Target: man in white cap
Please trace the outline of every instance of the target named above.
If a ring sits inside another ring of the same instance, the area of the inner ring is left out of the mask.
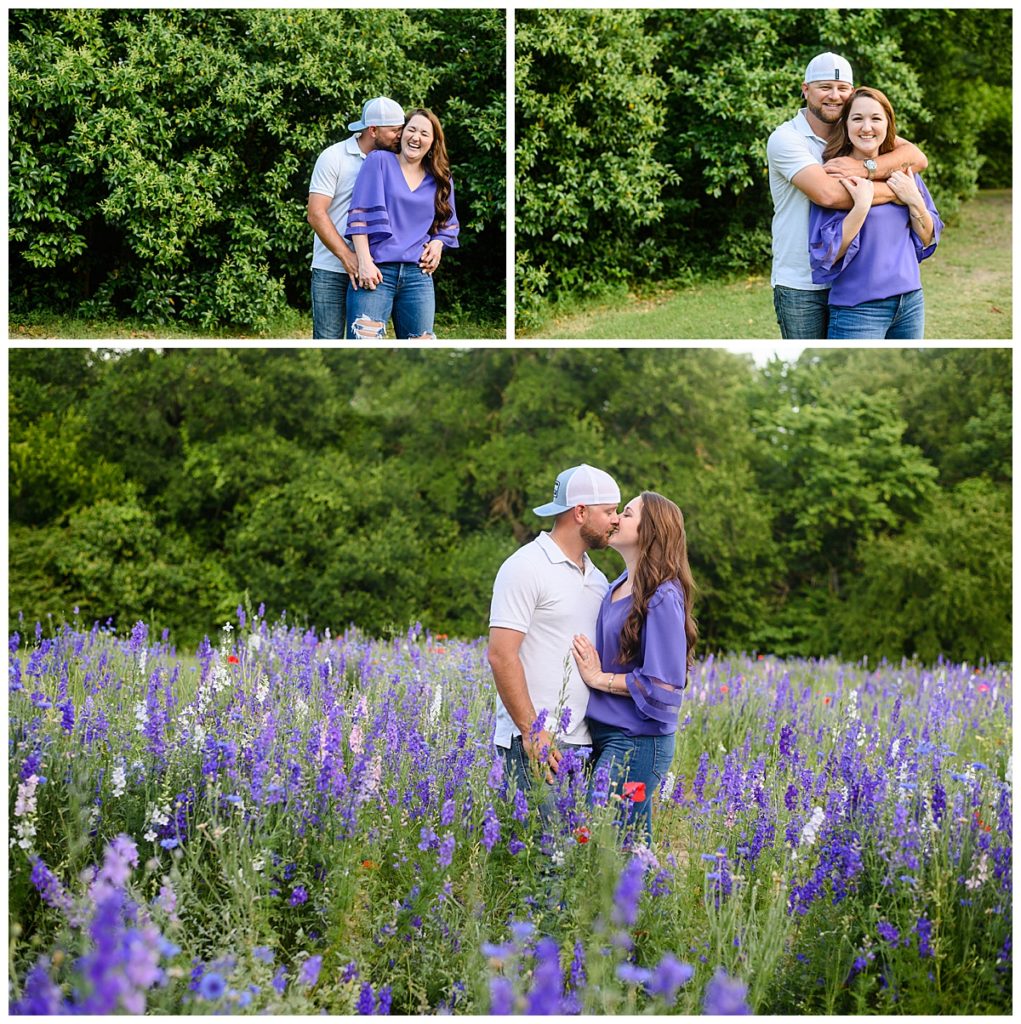
[[[347,285],[349,281],[357,288],[357,258],[352,247],[342,236],[357,175],[367,154],[375,149],[397,150],[404,122],[404,112],[400,105],[386,97],[376,97],[364,103],[361,119],[347,126],[354,134],[346,140],[328,147],[319,156],[314,168],[309,189],[307,220],[315,232],[311,279],[313,337],[317,339],[342,339],[345,335]]]
[[[606,547],[619,522],[620,490],[610,474],[584,463],[563,472],[556,478],[552,501],[533,510],[539,517],[555,517],[552,528],[518,550],[503,563],[496,577],[492,599],[488,656],[497,689],[495,743],[502,751],[508,772],[520,789],[528,789],[537,774],[532,762],[544,762],[547,772],[556,773],[562,756],[556,744],[586,746],[591,742],[585,718],[589,694],[570,652],[574,635],[594,636],[599,607],[608,588],[607,578],[592,562],[587,551]]]
[[[784,123],[770,135],[767,145],[770,190],[775,204],[772,225],[773,260],[771,278],[777,319],[783,338],[814,339],[826,338],[828,322],[828,286],[813,283],[808,250],[809,207],[812,202],[822,207],[849,209],[854,202],[838,178],[857,174],[875,181],[873,204],[896,201],[884,180],[909,162],[917,173],[927,168],[927,159],[916,146],[898,137],[893,151],[862,163],[847,156],[823,164],[822,155],[854,87],[851,66],[845,58],[828,51],[813,58],[807,68],[801,90],[806,104],[793,119]]]

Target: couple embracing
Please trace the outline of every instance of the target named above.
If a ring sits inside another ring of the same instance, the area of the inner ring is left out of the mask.
[[[541,786],[539,809],[547,815],[552,797],[551,775],[558,771],[564,746],[592,747],[592,774],[605,767],[617,796],[632,782],[629,822],[640,830],[646,843],[651,840],[651,799],[672,764],[681,696],[693,659],[697,630],[691,611],[694,586],[689,568],[683,514],[673,502],[654,492],[643,492],[618,513],[620,490],[610,474],[583,463],[558,475],[552,501],[533,510],[537,516],[553,518],[552,528],[511,555],[501,566],[494,585],[490,620],[489,659],[497,689],[495,743],[503,757],[507,774],[525,792]],[[611,585],[587,553],[610,546],[622,556],[626,568]]]
[[[457,247],[458,227],[450,167],[442,125],[433,111],[419,107],[406,113],[393,99],[377,96],[364,104],[361,119],[348,125],[353,136],[322,151],[316,163],[309,188],[307,219],[315,232],[311,287],[314,339],[382,340],[391,315],[398,338],[424,340],[434,338],[435,299],[432,276],[439,265],[444,247]]]
[[[936,250],[943,224],[918,172],[928,167],[926,158],[916,146],[897,136],[894,111],[888,98],[876,88],[854,87],[851,65],[842,56],[828,52],[816,56],[808,65],[801,91],[807,106],[771,134],[767,146],[770,187],[774,203],[772,284],[777,318],[783,338],[813,339],[836,338],[920,339],[924,337],[924,305],[919,264]]]

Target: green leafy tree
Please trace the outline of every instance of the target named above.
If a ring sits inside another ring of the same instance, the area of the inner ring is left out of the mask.
[[[517,315],[524,324],[541,296],[561,296],[590,289],[598,282],[622,282],[655,260],[656,248],[647,229],[663,216],[663,190],[676,182],[675,173],[654,155],[657,139],[665,129],[664,84],[653,68],[659,44],[645,29],[646,13],[635,10],[570,10],[536,9],[516,12],[516,167]]]
[[[850,586],[849,598],[843,609],[841,651],[845,656],[896,659],[913,656],[932,663],[940,654],[953,660],[1010,660],[1012,653],[1012,544],[1010,491],[984,480],[971,479],[935,496],[925,515],[898,535],[877,536],[863,543],[860,550],[861,572]]]
[[[369,95],[389,93],[408,105],[429,104],[442,79],[445,97],[455,91],[457,75],[468,62],[422,60],[441,37],[437,12],[386,10],[38,10],[13,11],[10,21],[10,148],[11,300],[24,306],[73,307],[108,315],[129,311],[149,322],[263,326],[289,303],[306,305],[312,236],[305,217],[308,183],[317,153],[348,134],[346,127]],[[465,248],[500,214],[492,202],[474,200],[477,187],[492,195],[492,157],[487,150],[493,113],[496,73],[476,95],[479,104],[452,108],[446,123],[454,136],[466,139],[457,161],[466,209],[473,210]],[[473,251],[475,266],[503,265],[503,245],[494,237]],[[503,38],[496,17],[474,19],[477,39]]]

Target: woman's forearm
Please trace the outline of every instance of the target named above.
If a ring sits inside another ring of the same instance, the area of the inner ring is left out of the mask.
[[[843,258],[852,241],[857,237],[868,213],[868,208],[856,206],[852,208],[844,219],[842,227],[842,241],[834,261]]]
[[[356,254],[360,260],[366,260],[371,259],[370,249],[368,236],[364,234],[353,234],[352,239]]]
[[[916,206],[912,206],[909,211],[911,228],[924,246],[930,245],[934,236],[934,224],[931,216],[924,203],[920,203]]]

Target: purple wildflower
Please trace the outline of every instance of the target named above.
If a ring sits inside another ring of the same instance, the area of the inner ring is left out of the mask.
[[[312,987],[317,983],[322,965],[323,958],[320,954],[309,957],[304,961],[299,978],[300,983],[308,987]]]
[[[615,923],[630,926],[634,925],[637,918],[639,900],[642,892],[645,867],[639,858],[633,857],[621,872],[614,894],[614,902],[613,919]]]
[[[448,833],[439,845],[438,854],[438,865],[441,867],[448,867],[451,865],[456,842],[454,835],[452,833]]]
[[[536,963],[532,980],[532,987],[527,998],[526,1014],[543,1015],[559,1014],[562,1010],[564,991],[563,973],[559,962],[559,950],[556,943],[550,938],[542,938],[536,943],[535,954]]]
[[[931,957],[934,955],[931,943],[932,922],[923,916],[917,920],[915,930],[918,936],[919,952],[919,956],[923,958]]]
[[[216,972],[211,972],[204,975],[199,985],[198,993],[201,998],[207,1001],[216,1001],[221,998],[226,990],[226,982],[222,975]]]
[[[499,842],[501,833],[500,822],[492,806],[489,806],[484,816],[483,823],[482,843],[487,851],[492,851],[495,845]]]
[[[628,984],[634,984],[638,985],[643,984],[651,978],[652,972],[646,968],[642,968],[629,961],[626,961],[618,965],[616,972],[617,978]]]
[[[295,886],[290,897],[289,902],[291,906],[297,906],[305,903],[308,899],[308,893],[304,886],[299,885]]]
[[[894,926],[885,921],[881,921],[877,926],[877,932],[880,937],[891,944],[895,944],[899,938],[899,932]]]
[[[364,982],[361,987],[355,1009],[356,1014],[361,1015],[372,1015],[375,1007],[375,1001],[372,987],[369,982]]]
[[[661,997],[667,1005],[674,1005],[679,988],[688,982],[694,975],[694,968],[690,965],[679,960],[671,953],[667,953],[663,957],[646,984],[647,990],[652,994]]]
[[[738,980],[730,977],[722,968],[718,968],[714,976],[707,984],[704,996],[704,1014],[709,1015],[751,1015],[752,1012],[747,1003],[747,986]]]
[[[513,987],[511,982],[507,977],[498,976],[490,979],[489,987],[490,991],[490,1003],[489,1014],[494,1015],[510,1015],[513,1011]]]
[[[520,822],[527,822],[529,811],[528,803],[524,793],[520,790],[516,790],[514,798],[514,806],[513,817]]]

